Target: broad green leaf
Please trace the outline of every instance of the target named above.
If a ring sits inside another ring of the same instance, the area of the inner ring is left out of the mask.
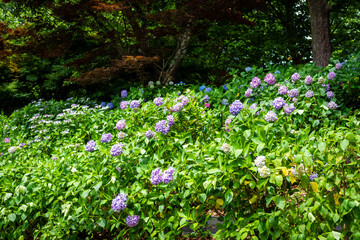
[[[8,217],[10,221],[14,222],[16,220],[16,216],[13,212],[12,214],[9,214]]]
[[[349,141],[346,139],[345,139],[341,141],[340,145],[343,151],[345,151],[347,148],[349,144]]]
[[[199,195],[199,198],[200,202],[204,203],[206,201],[207,197],[208,196],[204,193],[203,193]]]
[[[88,195],[90,191],[91,190],[85,190],[81,195],[81,197],[86,198]]]
[[[232,200],[233,198],[233,192],[229,189],[228,189],[225,194],[225,200],[228,205]]]
[[[340,232],[332,231],[333,237],[337,240],[339,240],[341,237],[341,233]]]
[[[278,196],[275,201],[275,203],[279,208],[283,210],[285,206],[285,198],[281,196]]]
[[[324,142],[319,142],[318,144],[318,148],[321,153],[324,152],[324,151],[326,147],[326,143]]]
[[[101,186],[102,186],[102,182],[97,183],[94,187],[95,191],[98,191]]]
[[[106,220],[102,218],[100,218],[97,222],[97,224],[103,228],[105,228],[106,224]]]

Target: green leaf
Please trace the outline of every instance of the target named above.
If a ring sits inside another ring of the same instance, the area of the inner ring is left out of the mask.
[[[103,228],[105,228],[106,224],[106,220],[102,218],[100,218],[97,222],[97,224]]]
[[[258,145],[256,151],[257,149],[257,153],[260,153],[261,151],[265,146],[265,145],[266,144],[262,143]]]
[[[8,217],[10,221],[14,222],[16,220],[16,216],[13,212],[12,214],[9,214]]]
[[[235,152],[235,158],[238,158],[242,152],[244,150],[242,149],[236,149]]]
[[[281,147],[285,150],[289,148],[289,143],[285,140],[284,139],[281,143]]]
[[[285,201],[284,197],[280,196],[278,196],[275,201],[275,203],[279,208],[283,210],[285,206]]]
[[[324,142],[319,142],[318,144],[318,148],[321,153],[324,152],[324,151],[326,147],[326,143]]]
[[[86,198],[88,195],[90,191],[91,190],[85,190],[81,195],[81,197]]]
[[[204,203],[206,201],[207,197],[208,196],[204,193],[203,193],[199,195],[199,198],[200,202]]]
[[[345,151],[347,148],[349,144],[349,141],[346,139],[345,139],[341,141],[340,145],[343,151]]]
[[[337,240],[339,240],[341,237],[341,233],[340,232],[332,231],[333,237]]]
[[[102,186],[102,182],[97,183],[94,187],[95,191],[98,191],[101,186]]]
[[[280,188],[283,182],[283,178],[282,175],[277,175],[276,177],[275,175],[275,178],[276,186],[277,184]]]
[[[233,192],[229,189],[228,189],[225,194],[225,200],[228,205],[232,200],[233,198]]]

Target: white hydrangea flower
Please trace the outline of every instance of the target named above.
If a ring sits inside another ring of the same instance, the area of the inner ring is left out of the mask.
[[[258,172],[259,172],[261,178],[266,178],[270,176],[270,169],[265,166],[258,168]]]
[[[230,150],[230,145],[226,143],[224,143],[221,148],[221,150],[225,152],[226,153],[228,153]]]
[[[266,160],[265,156],[258,156],[255,160],[254,162],[256,167],[261,167],[265,166],[265,160]]]

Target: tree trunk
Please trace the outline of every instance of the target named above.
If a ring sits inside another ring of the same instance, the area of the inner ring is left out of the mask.
[[[312,43],[313,59],[316,64],[316,66],[325,67],[328,65],[331,55],[330,34],[330,27],[329,20],[330,6],[327,0],[307,0],[310,16],[311,25]]]
[[[174,57],[169,67],[163,75],[163,83],[166,84],[170,82],[170,81],[174,81],[175,76],[178,70],[181,65],[186,53],[191,37],[191,28],[192,27],[188,26],[185,31],[180,37],[178,41],[178,46],[175,52]]]

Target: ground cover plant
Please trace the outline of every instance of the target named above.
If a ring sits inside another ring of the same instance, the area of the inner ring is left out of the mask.
[[[343,63],[334,62],[323,70],[309,64],[297,69],[291,65],[260,68],[232,69],[232,82],[220,87],[187,85],[182,82],[165,86],[152,82],[145,88],[133,88],[124,90],[110,102],[99,103],[85,98],[62,101],[38,100],[15,112],[10,116],[0,115],[0,193],[0,239],[152,239],[164,239],[181,238],[183,227],[188,225],[200,235],[211,216],[217,216],[222,223],[218,225],[219,231],[212,237],[220,239],[327,239],[360,238],[359,179],[359,111],[346,108],[348,99],[342,97],[353,94],[354,84],[359,78],[358,56]]]

